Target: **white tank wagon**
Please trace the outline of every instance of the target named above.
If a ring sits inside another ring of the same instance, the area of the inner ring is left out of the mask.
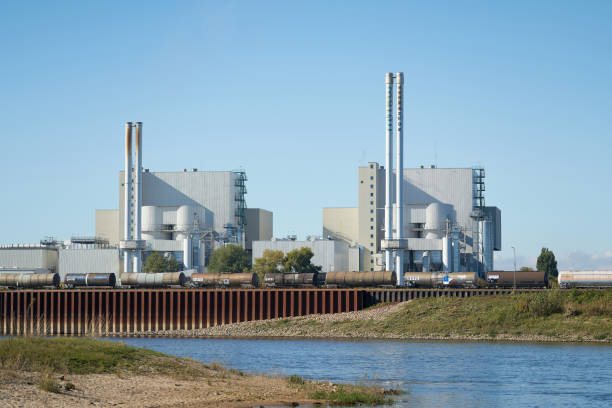
[[[612,288],[612,271],[559,271],[558,280],[560,288]]]
[[[179,286],[185,286],[186,278],[184,272],[170,272],[166,273],[121,273],[121,286],[140,287],[156,287]]]
[[[4,273],[0,275],[0,287],[23,288],[59,287],[60,283],[60,278],[58,273]]]
[[[459,287],[470,288],[476,288],[478,278],[476,272],[461,272],[444,274],[439,272],[407,272],[403,275],[407,287],[424,288]]]

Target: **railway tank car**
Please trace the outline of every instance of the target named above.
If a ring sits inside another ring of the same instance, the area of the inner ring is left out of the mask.
[[[515,274],[516,276],[516,288],[548,288],[549,284],[546,272],[542,271],[493,271],[486,273],[486,282],[488,287],[503,288],[511,288],[515,286]]]
[[[420,288],[462,287],[469,288],[476,288],[478,278],[476,272],[458,272],[445,274],[441,272],[408,272],[404,274],[405,285],[409,287]]]
[[[208,287],[212,288],[217,287],[229,287],[234,288],[238,287],[249,288],[259,287],[259,279],[257,273],[195,273],[191,275],[191,281],[194,286],[201,287]]]
[[[394,271],[382,271],[360,272],[336,271],[332,271],[326,273],[325,285],[329,287],[391,287],[396,285],[396,275]]]
[[[590,271],[585,270],[581,271],[559,271],[558,280],[560,288],[612,288],[612,271]]]
[[[0,276],[0,287],[17,288],[37,288],[52,287],[57,288],[60,284],[60,277],[58,273],[2,273]]]
[[[325,273],[318,272],[316,273],[268,273],[264,275],[263,286],[268,287],[317,287],[323,285],[325,282]]]
[[[169,272],[167,273],[122,273],[120,276],[121,286],[136,287],[157,287],[180,286],[184,286],[186,281],[185,273],[181,272]]]
[[[116,275],[113,273],[73,273],[71,274],[67,274],[64,279],[64,283],[66,287],[116,287]]]

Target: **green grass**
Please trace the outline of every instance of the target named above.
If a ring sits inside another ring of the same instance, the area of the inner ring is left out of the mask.
[[[209,367],[191,360],[168,356],[158,352],[128,346],[122,343],[81,338],[49,338],[27,337],[0,339],[0,368],[15,370],[79,374],[118,374],[123,373],[146,374],[166,374],[176,376],[196,377],[206,374]]]
[[[305,380],[301,377],[297,375],[292,375],[287,378],[287,380],[288,382],[293,385],[303,385],[305,384]]]
[[[302,322],[300,318],[281,323],[284,329],[299,329],[310,335],[326,337],[331,332],[334,336],[393,337],[405,338],[432,337],[450,338],[465,337],[496,338],[513,337],[527,339],[537,336],[566,341],[586,341],[593,340],[612,342],[612,290],[555,290],[495,296],[478,296],[467,298],[454,298],[448,297],[419,299],[411,302],[400,310],[391,314],[380,320],[367,319],[359,321],[311,322]],[[259,328],[264,330],[268,327],[273,329],[279,326],[262,322]]]
[[[335,391],[316,391],[309,394],[309,397],[316,400],[326,400],[338,405],[354,405],[359,404],[378,405],[391,404],[393,401],[382,394],[374,391],[370,388],[355,386],[343,386],[339,385]]]

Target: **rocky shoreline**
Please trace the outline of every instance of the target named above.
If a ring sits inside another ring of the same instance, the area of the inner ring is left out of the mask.
[[[244,322],[217,326],[195,330],[174,330],[128,333],[123,335],[134,337],[178,337],[201,338],[239,338],[243,339],[256,338],[293,339],[386,340],[443,341],[483,341],[553,343],[595,343],[606,344],[610,343],[610,339],[598,339],[578,335],[550,336],[534,334],[517,335],[501,333],[476,334],[456,333],[432,333],[426,334],[388,331],[384,332],[379,331],[375,325],[369,329],[370,324],[383,322],[395,313],[400,312],[412,301],[393,304],[388,304],[361,311],[333,314],[319,314],[297,317],[282,318],[269,320]],[[353,329],[346,327],[352,322],[357,323]]]

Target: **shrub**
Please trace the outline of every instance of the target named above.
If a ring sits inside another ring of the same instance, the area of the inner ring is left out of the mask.
[[[288,377],[287,380],[290,384],[297,385],[303,385],[305,382],[303,378],[297,375],[292,375]]]

